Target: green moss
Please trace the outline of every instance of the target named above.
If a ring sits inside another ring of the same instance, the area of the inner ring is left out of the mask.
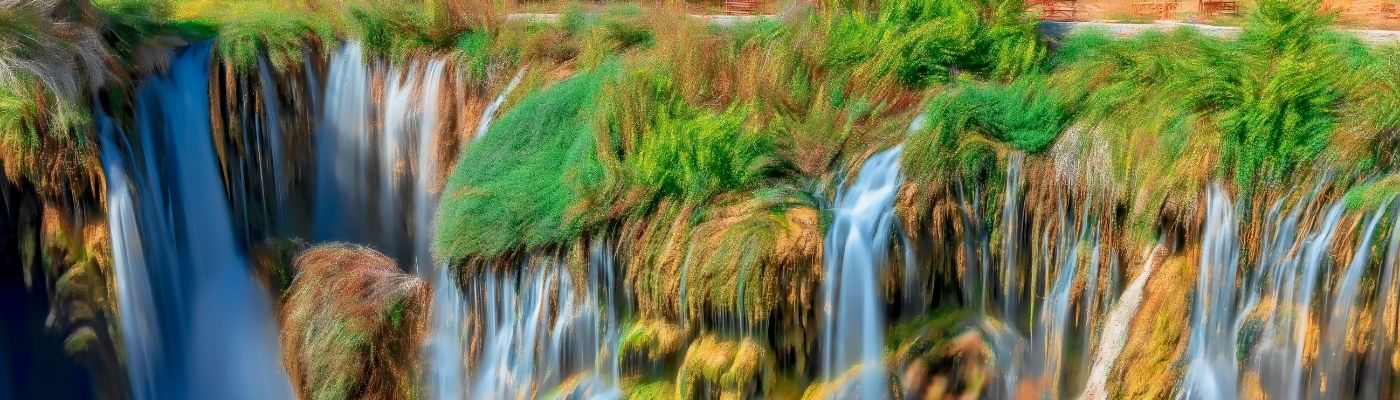
[[[677,354],[689,338],[689,332],[682,328],[663,320],[646,320],[628,323],[624,328],[618,344],[618,355],[625,360],[643,360],[654,363]]]
[[[261,2],[237,1],[222,5],[209,21],[218,31],[217,47],[220,55],[225,61],[241,71],[256,67],[260,56],[267,56],[275,68],[280,69],[302,63],[304,50],[313,41],[327,43],[333,40],[331,21],[317,14],[287,7],[280,7]]]
[[[630,400],[651,400],[670,399],[675,398],[675,386],[673,382],[669,380],[651,380],[647,381],[637,382],[624,381],[624,398]]]
[[[938,341],[951,337],[954,329],[962,322],[967,315],[966,311],[953,309],[944,309],[921,315],[894,325],[887,331],[885,345],[887,352],[895,350],[910,340],[922,337],[926,337]]]
[[[685,359],[676,378],[676,396],[680,398],[735,398],[764,397],[774,384],[772,352],[749,337],[737,341],[724,340],[712,335],[701,338],[687,350]]]
[[[1354,187],[1347,191],[1344,198],[1347,209],[1352,210],[1370,210],[1378,208],[1386,202],[1390,201],[1400,194],[1400,174],[1394,174],[1375,181],[1362,184]]]
[[[71,356],[76,356],[89,350],[93,345],[98,343],[98,339],[96,333],[91,327],[84,326],[79,328],[74,332],[65,338],[63,345],[64,352]]]
[[[602,167],[597,160],[590,116],[603,83],[611,73],[612,68],[585,72],[553,86],[527,96],[515,107],[501,116],[485,134],[463,151],[442,195],[434,246],[438,259],[458,260],[468,257],[495,257],[509,250],[558,243],[575,236],[583,225],[570,209],[578,198],[602,178]]]

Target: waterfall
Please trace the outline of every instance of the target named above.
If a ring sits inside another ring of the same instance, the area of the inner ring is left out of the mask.
[[[250,272],[246,256],[237,241],[228,200],[220,176],[211,133],[208,95],[211,43],[201,43],[179,50],[167,74],[149,77],[137,91],[135,111],[139,142],[129,144],[106,116],[99,116],[104,146],[101,159],[108,174],[110,228],[117,273],[117,292],[127,353],[128,376],[137,399],[164,398],[265,399],[290,398],[290,387],[278,361],[271,306],[265,293]]]
[[[992,397],[1024,397],[1057,398],[1079,388],[1064,386],[1077,377],[1071,374],[1089,369],[1089,344],[1094,342],[1092,325],[1098,315],[1092,299],[1098,288],[1097,279],[1103,254],[1103,229],[1092,215],[1092,196],[1086,196],[1080,207],[1070,207],[1068,198],[1058,201],[1055,217],[1058,222],[1053,229],[1042,227],[1034,254],[1039,254],[1028,262],[1030,295],[1023,298],[1030,304],[1019,304],[1014,278],[1017,274],[1015,257],[1024,238],[1021,231],[1019,212],[1003,211],[1003,227],[1006,231],[1001,237],[1004,254],[1000,286],[985,284],[986,290],[1003,290],[1003,321],[996,321],[984,311],[978,327],[987,341],[1002,385],[989,387]],[[1084,285],[1079,289],[1082,315],[1083,345],[1073,345],[1076,281],[1082,278]],[[1008,181],[1007,205],[1019,204],[1019,191]],[[1023,307],[1031,318],[1024,331],[1018,324]],[[1019,162],[1009,163],[1008,178],[1019,176]]]
[[[432,329],[427,348],[427,372],[425,382],[428,388],[428,398],[435,400],[466,399],[463,381],[467,380],[466,349],[470,346],[464,321],[468,309],[460,290],[453,282],[448,265],[444,264],[437,269],[436,275],[431,281],[435,288],[431,309],[432,317]]]
[[[1281,252],[1263,260],[1266,264],[1256,265],[1264,275],[1255,285],[1260,286],[1260,303],[1266,303],[1273,309],[1258,324],[1254,348],[1245,370],[1258,372],[1261,384],[1270,395],[1277,398],[1300,398],[1308,379],[1303,373],[1302,359],[1310,320],[1309,314],[1312,306],[1312,294],[1316,289],[1316,276],[1326,260],[1326,254],[1333,241],[1343,216],[1344,206],[1339,202],[1328,208],[1324,218],[1317,220],[1311,231],[1298,235],[1282,229],[1270,241],[1297,248],[1296,251]],[[1285,226],[1295,224],[1294,217],[1290,216],[1281,223]],[[1300,237],[1301,241],[1291,243],[1294,237]]]
[[[1019,300],[1017,289],[1017,262],[1022,238],[1021,231],[1020,204],[1021,173],[1023,158],[1023,154],[1017,153],[1009,157],[1002,213],[1002,269],[1001,273],[1002,285],[1002,318],[1009,320],[1015,320],[1018,311],[1016,307]]]
[[[1368,268],[1371,252],[1369,251],[1375,231],[1385,211],[1384,207],[1374,213],[1366,227],[1357,251],[1353,255],[1345,273],[1333,291],[1333,301],[1324,336],[1320,338],[1321,345],[1318,363],[1324,379],[1318,386],[1324,386],[1328,382],[1353,382],[1347,375],[1346,367],[1350,358],[1344,347],[1347,336],[1348,327],[1357,322],[1352,317],[1352,311],[1356,306],[1356,298],[1362,276]]]
[[[287,200],[285,192],[283,166],[287,159],[283,147],[283,136],[281,126],[280,108],[277,101],[278,93],[276,85],[276,81],[268,62],[265,57],[260,57],[258,66],[259,80],[261,87],[263,116],[260,122],[268,144],[269,165],[270,177],[260,177],[260,179],[271,180],[272,192],[271,201],[264,201],[264,207],[270,206],[273,210],[265,211],[264,215],[273,221],[281,221],[284,214],[282,208]],[[262,187],[269,186],[264,181]]]
[[[1390,375],[1392,370],[1391,357],[1394,344],[1387,339],[1395,335],[1395,324],[1386,312],[1396,306],[1393,300],[1395,287],[1394,274],[1395,267],[1400,256],[1400,217],[1400,212],[1396,212],[1396,221],[1392,225],[1391,237],[1386,256],[1379,278],[1373,305],[1373,321],[1377,321],[1372,331],[1373,348],[1360,365],[1365,372],[1361,382],[1362,389],[1360,398],[1380,398],[1383,393],[1389,393]]]
[[[344,240],[370,245],[399,259],[435,287],[431,308],[432,329],[424,355],[426,394],[433,399],[465,399],[467,333],[465,323],[468,305],[445,264],[435,266],[430,247],[439,186],[440,150],[444,128],[439,124],[441,104],[446,99],[441,89],[448,74],[448,62],[440,57],[401,65],[386,65],[367,60],[362,45],[351,41],[331,57],[321,121],[316,140],[317,178],[314,237],[317,241]],[[373,98],[373,82],[382,74],[382,99]]]
[[[361,44],[349,42],[333,53],[324,77],[307,68],[305,80],[327,84],[308,101],[317,115],[309,150],[299,143],[300,114],[279,106],[278,76],[265,58],[254,66],[263,107],[241,106],[239,142],[247,146],[222,175],[209,103],[211,45],[200,44],[181,50],[166,74],[152,76],[136,91],[133,135],[96,107],[103,171],[124,362],[135,398],[288,398],[291,393],[277,358],[272,306],[248,264],[257,224],[297,223],[290,198],[304,202],[310,190],[311,240],[360,242],[390,255],[436,288],[431,303],[431,329],[424,354],[423,396],[434,399],[566,397],[608,399],[623,397],[618,351],[622,326],[632,316],[616,248],[607,229],[564,248],[519,252],[460,278],[429,249],[445,153],[459,137],[480,138],[527,73],[522,67],[487,106],[476,126],[454,126],[439,114],[450,109],[452,66],[446,58],[418,58],[399,63],[368,57]],[[1383,398],[1393,394],[1400,235],[1396,204],[1376,210],[1349,210],[1344,189],[1320,182],[1310,193],[1289,193],[1268,204],[1233,198],[1224,183],[1211,184],[1196,203],[1157,232],[1133,232],[1158,241],[1141,266],[1122,247],[1139,244],[1142,236],[1124,238],[1122,195],[1066,186],[1043,188],[1037,180],[1047,165],[1035,155],[1007,154],[1003,198],[990,203],[997,187],[978,180],[950,182],[957,221],[939,221],[937,235],[961,235],[934,249],[964,269],[949,273],[924,264],[893,211],[902,180],[902,145],[872,155],[835,197],[824,245],[820,316],[820,342],[795,349],[769,345],[779,363],[818,355],[819,377],[832,398],[889,398],[893,359],[942,356],[924,348],[886,355],[886,329],[903,316],[934,316],[956,302],[976,318],[944,327],[922,322],[913,329],[978,330],[988,349],[992,372],[982,393],[991,398],[1123,397],[1115,382],[1146,356],[1171,362],[1177,398]],[[298,188],[293,160],[315,159],[313,185]],[[760,342],[782,334],[779,323],[739,328]],[[954,380],[947,367],[922,359],[919,373]],[[1144,310],[1184,310],[1191,312],[1167,323]],[[1181,330],[1140,340],[1131,334],[1184,326]],[[1164,292],[1157,281],[1179,278],[1181,290]],[[686,281],[681,280],[681,315],[700,315],[685,309]],[[736,294],[752,283],[739,279]]]
[[[1237,393],[1237,368],[1235,360],[1235,297],[1238,260],[1237,221],[1233,211],[1234,206],[1223,188],[1216,184],[1209,189],[1206,202],[1207,212],[1202,241],[1196,291],[1190,330],[1188,365],[1182,388],[1183,392],[1191,397],[1217,399]]]
[[[401,66],[366,60],[362,45],[351,41],[331,57],[322,113],[315,140],[316,178],[313,239],[317,241],[348,241],[369,245],[428,277],[433,264],[429,250],[432,220],[438,183],[439,110],[443,83],[447,75],[447,61],[436,58]],[[381,80],[383,86],[376,90],[373,83]],[[383,98],[375,98],[373,93],[381,93]]]
[[[495,114],[504,103],[504,102],[509,95],[521,81],[526,70],[524,67],[521,67],[504,89],[488,106],[483,112],[474,135],[475,138],[479,138],[484,135],[492,122]]]
[[[612,272],[616,270],[610,248],[598,243],[592,250],[585,285],[580,288],[561,258],[550,256],[529,257],[515,272],[487,272],[473,281],[468,288],[469,310],[480,325],[474,329],[481,337],[482,346],[473,366],[468,398],[540,398],[544,392],[594,399],[611,399],[620,397],[616,351],[619,337],[616,314],[618,309],[610,292],[618,286]]]
[[[858,368],[858,376],[843,389],[838,397],[856,397],[870,399],[887,397],[886,372],[883,363],[883,301],[879,290],[878,277],[885,265],[895,222],[893,204],[901,181],[899,159],[903,146],[898,146],[873,156],[865,162],[850,187],[838,194],[835,203],[834,218],[827,235],[825,258],[824,298],[826,307],[823,329],[823,379],[830,381],[842,375],[851,367]]]
[[[1093,204],[1086,198],[1084,209],[1077,212],[1078,224],[1062,201],[1058,211],[1062,225],[1068,228],[1059,232],[1055,261],[1045,260],[1046,277],[1055,276],[1038,320],[1038,325],[1033,327],[1032,354],[1039,356],[1039,362],[1032,365],[1031,374],[1044,380],[1043,392],[1050,397],[1057,397],[1065,374],[1066,350],[1070,333],[1071,305],[1070,299],[1079,267],[1081,249],[1087,246],[1093,250],[1089,255],[1091,268],[1096,268],[1099,250],[1099,231],[1097,227],[1092,228],[1087,215],[1088,204]]]
[[[370,166],[376,163],[369,160],[370,118],[374,111],[370,96],[371,70],[365,63],[362,46],[352,41],[331,57],[320,122],[316,135],[316,182],[313,238],[317,240],[338,240],[367,244],[378,243],[368,240],[373,231],[370,227],[355,226],[359,222],[370,219],[366,212],[373,209],[365,200],[372,191],[366,178],[372,176]],[[353,215],[359,218],[346,218]]]
[[[501,398],[535,398],[555,390],[594,399],[621,398],[619,366],[616,351],[620,334],[619,309],[623,301],[615,290],[620,286],[613,250],[603,241],[597,241],[589,251],[587,276],[575,277],[560,258],[549,256],[529,256],[516,272],[490,272],[466,283],[467,297],[452,282],[446,265],[441,266],[433,281],[438,288],[433,299],[433,332],[429,347],[429,392],[432,399]],[[483,112],[473,137],[484,135],[496,113],[524,76],[525,69],[521,68],[506,87]],[[468,351],[474,338],[481,346],[474,358]],[[420,171],[430,171],[424,157],[420,157]]]

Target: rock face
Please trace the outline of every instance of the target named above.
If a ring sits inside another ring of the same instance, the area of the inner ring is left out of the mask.
[[[428,306],[432,290],[422,279],[402,272],[390,258],[367,247],[343,244],[325,244],[308,249],[297,256],[293,263],[295,277],[289,289],[281,312],[283,359],[298,398],[331,399],[357,398],[388,399],[415,398],[420,374],[418,358],[425,338]]]

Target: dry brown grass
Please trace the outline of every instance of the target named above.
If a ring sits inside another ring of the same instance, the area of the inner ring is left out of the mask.
[[[421,279],[400,271],[391,259],[371,249],[360,246],[334,243],[316,246],[298,255],[294,262],[297,275],[281,309],[283,359],[298,397],[312,399],[401,399],[418,397],[419,357],[426,335],[431,288]]]

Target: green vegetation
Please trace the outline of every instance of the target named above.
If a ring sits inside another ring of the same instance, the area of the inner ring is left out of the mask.
[[[535,247],[562,242],[580,233],[583,223],[571,209],[581,194],[601,179],[602,167],[597,160],[591,124],[588,119],[603,83],[612,73],[606,69],[584,73],[529,96],[498,120],[481,139],[465,149],[442,195],[435,246],[439,258],[457,260],[469,256],[491,258],[514,249],[519,245]]]
[[[908,151],[905,164],[914,179],[946,179],[947,174],[955,170],[965,176],[975,176],[984,171],[987,162],[995,163],[995,156],[988,158],[987,154],[991,148],[986,141],[990,140],[1007,150],[1017,150],[1032,154],[1043,152],[1067,126],[1072,117],[1061,94],[1049,87],[1043,78],[1027,77],[1006,85],[994,84],[971,84],[941,94],[930,101],[927,113],[929,128],[915,133],[906,146]],[[968,139],[963,135],[978,135]]]
[[[520,69],[521,82],[481,139],[443,146],[457,156],[442,190],[432,246],[437,259],[469,273],[531,251],[557,251],[603,236],[619,247],[622,278],[636,302],[618,352],[648,367],[681,356],[679,375],[637,377],[632,395],[767,395],[778,373],[806,377],[815,343],[825,226],[832,197],[871,154],[902,144],[905,184],[898,198],[902,228],[941,240],[983,229],[996,238],[1008,162],[1018,157],[1033,186],[1021,197],[1027,220],[1054,225],[1057,201],[1083,201],[1103,226],[1104,245],[1131,255],[1146,242],[1200,225],[1199,195],[1211,182],[1221,182],[1245,204],[1245,225],[1293,188],[1328,180],[1352,209],[1373,209],[1400,193],[1396,134],[1400,131],[1400,62],[1395,47],[1370,47],[1331,28],[1334,16],[1319,10],[1317,0],[1262,0],[1245,20],[1239,37],[1212,37],[1187,29],[1118,38],[1087,31],[1046,43],[1022,0],[948,0],[840,1],[817,8],[794,7],[779,18],[720,27],[686,16],[679,7],[571,9],[554,22],[505,20],[495,2],[204,0],[174,4],[159,0],[100,0],[85,2],[22,2],[0,14],[0,170],[51,198],[100,193],[103,180],[91,121],[95,95],[121,120],[136,78],[159,67],[171,47],[212,37],[227,73],[246,74],[265,60],[278,72],[324,61],[327,48],[341,39],[360,41],[375,60],[395,62],[432,57],[450,58],[456,102],[441,110],[459,132]],[[315,289],[339,283],[406,282],[381,267],[306,266],[301,258],[283,313],[290,368],[306,396],[339,398],[353,394],[410,395],[414,384],[402,356],[418,337],[421,288],[353,302]],[[957,314],[933,314],[891,329],[889,348],[899,362],[932,364],[953,356],[979,367],[971,353],[982,344],[956,334]],[[1123,357],[1165,371],[1178,356],[1182,321],[1158,318]],[[1183,315],[1180,292],[1152,296],[1154,315]],[[384,387],[361,388],[367,363],[393,374]],[[981,389],[977,370],[951,369],[930,372],[964,379],[969,393]],[[251,81],[230,79],[230,98],[262,90]],[[1159,395],[1166,387],[1132,381],[1127,395]],[[69,342],[73,351],[88,351],[93,343],[86,333]],[[269,279],[281,288],[290,276],[268,265]],[[99,270],[81,281],[105,282]],[[922,115],[926,124],[910,132],[911,122]],[[933,271],[945,280],[961,271]]]
[[[676,398],[731,398],[764,397],[773,385],[773,365],[771,351],[764,348],[757,341],[746,337],[738,341],[726,340],[712,336],[700,337],[687,351],[685,359],[676,378]]]
[[[14,181],[29,181],[42,193],[49,195],[64,193],[92,193],[101,179],[96,154],[95,140],[90,136],[91,119],[85,107],[84,94],[103,85],[112,73],[107,69],[108,55],[97,27],[100,20],[69,18],[81,11],[78,5],[55,2],[17,2],[0,11],[0,168],[5,176]]]
[[[689,339],[689,333],[685,329],[661,320],[635,321],[626,325],[622,332],[618,346],[619,357],[631,364],[645,364],[658,363],[669,357],[677,356]]]
[[[260,56],[266,56],[277,70],[302,63],[304,52],[312,40],[321,43],[333,42],[332,28],[329,22],[313,13],[289,7],[270,6],[259,2],[235,1],[220,4],[212,10],[208,23],[217,30],[217,48],[221,56],[236,69],[244,70],[256,67]]]
[[[922,88],[934,83],[947,82],[955,69],[993,78],[1004,79],[1013,78],[1035,67],[1044,51],[1034,27],[1033,21],[1025,12],[1026,4],[1019,0],[938,0],[932,1],[899,0],[882,3],[875,11],[846,13],[832,19],[827,28],[832,40],[828,46],[829,63],[846,64],[874,60],[876,67],[891,72],[900,84],[912,88]]]

